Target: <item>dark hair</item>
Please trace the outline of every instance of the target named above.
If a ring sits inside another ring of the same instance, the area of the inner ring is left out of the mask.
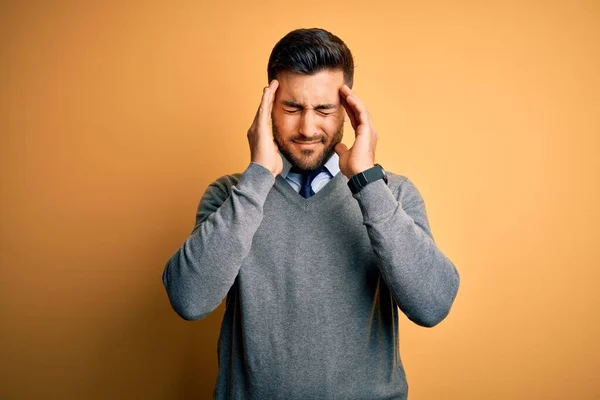
[[[340,38],[323,29],[313,28],[309,29],[297,29],[286,34],[274,47],[270,55],[267,69],[269,82],[277,77],[279,71],[289,71],[295,73],[309,75],[328,69],[343,71],[345,83],[351,88],[353,84],[354,66],[353,57],[350,50]]]

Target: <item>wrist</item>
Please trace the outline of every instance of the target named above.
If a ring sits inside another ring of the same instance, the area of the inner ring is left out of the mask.
[[[387,185],[387,175],[385,171],[381,165],[377,164],[371,167],[357,173],[351,176],[348,181],[348,185],[352,193],[355,194],[361,191],[365,187],[371,183],[379,180],[383,180]]]
[[[352,178],[352,177],[369,169],[374,167],[377,164],[373,163],[371,163],[369,164],[361,165],[360,167],[354,168],[349,171],[349,175],[348,178]]]
[[[266,169],[275,177],[281,172],[280,168],[277,167],[279,166],[271,166],[267,163],[259,161],[253,160],[251,160],[251,163],[257,164]]]

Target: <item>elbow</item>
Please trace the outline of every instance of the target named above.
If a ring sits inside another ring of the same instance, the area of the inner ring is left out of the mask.
[[[183,319],[189,321],[196,321],[202,319],[213,311],[217,306],[212,307],[197,298],[193,299],[183,293],[176,291],[167,291],[170,303],[174,311]]]
[[[209,307],[197,298],[195,299],[191,298],[189,288],[181,287],[170,282],[166,268],[162,277],[163,284],[166,290],[168,298],[172,308],[178,316],[187,321],[196,321],[202,319],[216,308],[216,306],[211,308]]]
[[[189,307],[183,306],[179,304],[172,303],[172,307],[178,316],[187,321],[195,321],[199,320],[203,318],[211,312],[203,312],[199,310]]]
[[[210,307],[206,302],[196,298],[191,298],[184,292],[166,289],[171,306],[178,316],[187,321],[196,321],[202,319],[213,311],[216,307]]]
[[[416,324],[423,327],[431,328],[437,325],[444,320],[449,313],[450,309],[441,309],[436,310],[430,310],[426,312],[422,313],[418,315],[408,315],[407,313],[408,318]]]
[[[445,319],[449,314],[457,294],[460,281],[458,274],[457,273],[450,287],[444,293],[437,296],[430,302],[422,307],[416,308],[423,311],[410,314],[406,313],[408,318],[419,326],[431,328],[437,325]]]

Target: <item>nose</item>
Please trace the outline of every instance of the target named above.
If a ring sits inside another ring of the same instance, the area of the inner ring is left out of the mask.
[[[300,123],[299,132],[302,135],[309,138],[315,136],[317,133],[317,129],[315,121],[314,113],[310,110],[305,110],[302,114]]]

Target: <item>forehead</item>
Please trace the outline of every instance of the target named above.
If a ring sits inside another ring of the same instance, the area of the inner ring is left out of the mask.
[[[279,86],[277,90],[277,97],[279,101],[291,100],[306,105],[313,105],[319,103],[335,102],[339,100],[339,90],[344,84],[343,72],[339,70],[334,71],[330,70],[324,70],[311,75],[306,75],[298,74],[286,71],[278,74],[277,78],[279,82]]]

